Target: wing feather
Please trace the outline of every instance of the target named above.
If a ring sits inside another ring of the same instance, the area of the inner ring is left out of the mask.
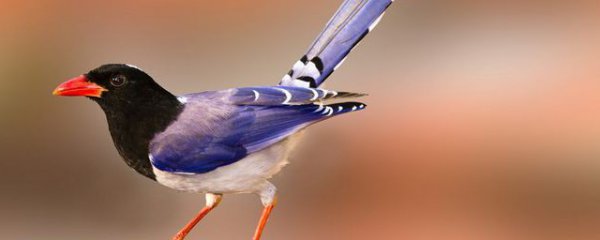
[[[230,100],[232,103],[242,105],[263,105],[267,106],[288,105],[298,105],[307,104],[339,98],[352,98],[365,96],[365,94],[357,93],[332,91],[323,89],[297,87],[277,86],[275,87],[253,87],[239,88],[227,90],[232,93]]]
[[[248,155],[266,148],[271,145],[284,139],[305,127],[339,114],[363,109],[365,105],[361,103],[341,103],[323,106],[316,104],[294,105],[242,105],[231,103],[223,92],[208,93],[185,96],[188,100],[183,111],[177,120],[152,140],[149,148],[151,163],[160,170],[179,173],[205,173],[236,162]]]

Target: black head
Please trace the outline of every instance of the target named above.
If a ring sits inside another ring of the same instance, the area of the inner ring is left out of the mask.
[[[106,111],[133,111],[137,109],[156,106],[158,104],[166,104],[179,105],[177,98],[159,85],[147,74],[135,66],[124,64],[105,64],[85,74],[70,80],[58,86],[54,92],[55,95],[66,96],[85,96],[95,101]]]
[[[143,107],[152,103],[156,103],[157,100],[164,101],[176,101],[176,97],[160,86],[147,74],[138,68],[131,65],[121,64],[106,64],[92,70],[83,76],[90,82],[96,84],[104,89],[100,97],[91,97],[91,99],[99,103],[104,108],[108,107],[117,109],[134,107],[136,108]]]
[[[138,68],[131,65],[121,64],[106,64],[68,81],[58,86],[54,92],[55,95],[66,96],[85,96],[97,102],[105,112],[113,140],[118,151],[127,163],[130,166],[147,177],[155,178],[148,158],[148,145],[154,135],[164,130],[172,122],[176,120],[183,107],[176,97],[160,86],[147,74]]]
[[[147,74],[135,66],[124,64],[106,64],[92,70],[88,73],[72,79],[58,86],[54,92],[55,95],[66,96],[84,96],[89,97],[102,104],[110,104],[116,107],[126,104],[137,104],[146,102],[152,99],[164,97],[175,97],[160,86]]]

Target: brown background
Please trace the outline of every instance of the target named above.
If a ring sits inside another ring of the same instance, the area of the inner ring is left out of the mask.
[[[347,115],[313,126],[289,167],[274,179],[280,190],[280,202],[265,233],[265,239],[511,239],[600,239],[600,46],[599,1],[545,1],[397,0],[380,25],[333,76],[326,86],[331,89],[370,93],[367,111]],[[102,111],[89,100],[52,97],[51,92],[58,83],[107,62],[125,62],[141,66],[169,90],[179,93],[276,83],[303,52],[341,2],[312,0],[296,1],[262,0],[214,1],[71,1],[0,1],[0,170],[0,239],[168,239],[204,204],[202,195],[179,193],[142,178],[124,165],[113,148]],[[235,195],[226,197],[222,205],[195,229],[190,239],[249,239],[262,209],[257,196]]]

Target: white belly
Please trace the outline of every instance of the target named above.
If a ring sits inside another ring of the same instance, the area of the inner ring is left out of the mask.
[[[162,171],[153,167],[157,182],[170,188],[183,191],[202,193],[234,193],[257,192],[266,181],[281,170],[288,163],[287,159],[291,151],[302,135],[301,133],[297,133],[263,150],[253,153],[238,161],[232,164],[218,168],[207,173],[199,174],[175,173]]]

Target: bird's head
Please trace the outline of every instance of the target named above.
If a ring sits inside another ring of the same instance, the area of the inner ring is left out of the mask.
[[[150,141],[156,134],[165,130],[169,124],[175,120],[183,108],[182,103],[173,95],[161,87],[147,74],[138,68],[131,65],[121,64],[106,64],[65,82],[61,84],[52,93],[59,96],[80,96],[87,97],[98,103],[106,114],[110,132],[120,154],[127,163],[137,171],[146,176],[155,179],[148,157],[148,146]]]
[[[165,98],[174,99],[175,97],[159,85],[146,73],[135,66],[124,64],[107,64],[94,69],[87,73],[67,81],[61,84],[54,90],[53,94],[60,96],[85,96],[97,102],[104,107],[119,108],[129,106],[141,107]]]

